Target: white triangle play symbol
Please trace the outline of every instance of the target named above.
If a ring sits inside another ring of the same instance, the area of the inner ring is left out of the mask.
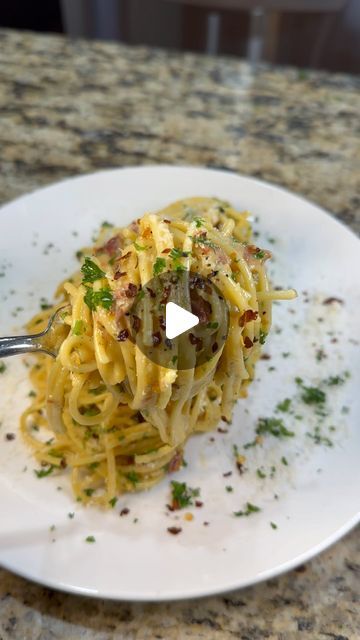
[[[195,315],[172,302],[166,304],[165,314],[166,328],[166,336],[169,340],[175,338],[195,326],[199,323],[199,318]]]

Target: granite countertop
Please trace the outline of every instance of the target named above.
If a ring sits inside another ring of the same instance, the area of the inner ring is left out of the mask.
[[[265,66],[254,70],[245,62],[229,58],[214,58],[94,42],[70,41],[60,37],[0,31],[0,142],[1,148],[0,203],[61,178],[109,167],[155,163],[197,164],[228,169],[263,178],[298,192],[327,208],[356,230],[360,230],[359,151],[359,78]],[[325,553],[299,569],[255,587],[222,596],[167,604],[127,604],[93,600],[50,591],[0,569],[0,639],[40,640],[67,638],[143,640],[158,638],[169,639],[244,640],[308,638],[340,640],[360,639],[360,549],[359,530],[355,530]]]

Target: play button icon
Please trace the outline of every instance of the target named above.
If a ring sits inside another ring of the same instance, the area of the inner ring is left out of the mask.
[[[173,339],[179,336],[199,324],[199,318],[194,314],[181,307],[175,303],[170,302],[166,304],[166,338]]]
[[[128,336],[149,360],[162,367],[180,370],[194,369],[220,355],[228,334],[229,316],[228,305],[210,277],[204,278],[197,273],[181,270],[161,273],[139,288],[133,304],[122,320],[126,322],[126,328],[122,325],[121,336]]]

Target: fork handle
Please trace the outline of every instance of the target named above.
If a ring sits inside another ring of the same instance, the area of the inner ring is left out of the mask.
[[[15,336],[13,337],[4,337],[0,338],[0,359],[6,357],[14,355],[25,354],[31,352],[47,351],[38,336]]]

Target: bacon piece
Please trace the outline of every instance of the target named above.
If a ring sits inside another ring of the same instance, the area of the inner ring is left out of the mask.
[[[127,298],[132,298],[136,296],[138,290],[136,285],[132,283],[129,283],[127,290],[125,290],[125,294]]]
[[[112,257],[120,250],[121,246],[121,244],[119,236],[115,236],[111,238],[101,247],[101,250],[105,252],[111,257]]]

